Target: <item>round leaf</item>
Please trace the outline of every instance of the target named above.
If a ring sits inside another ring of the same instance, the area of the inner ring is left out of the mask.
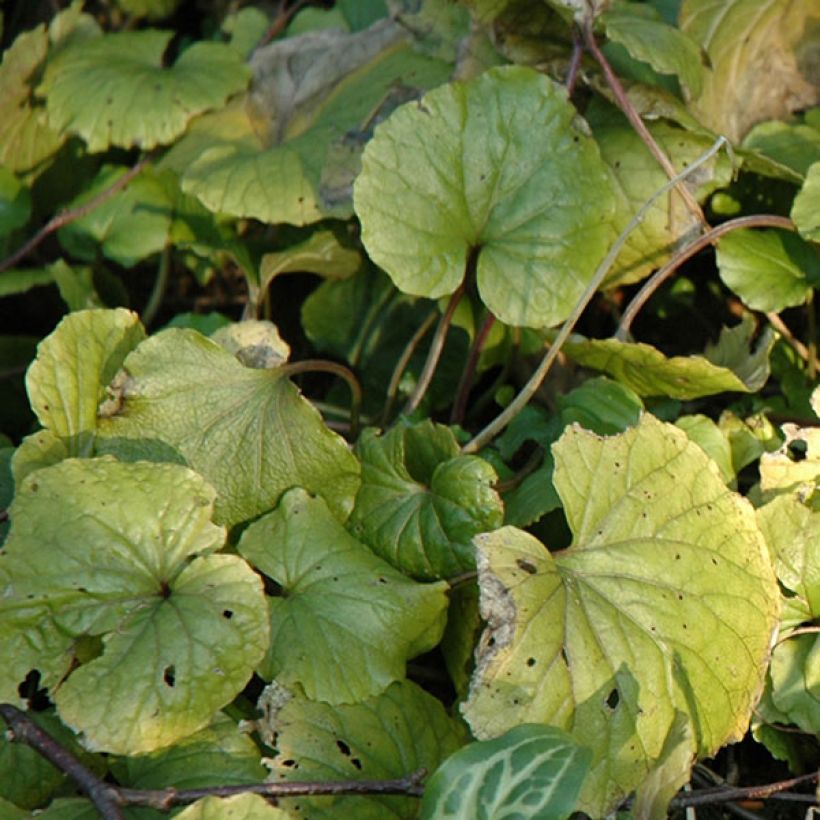
[[[404,104],[380,127],[365,150],[354,190],[354,205],[362,224],[362,238],[371,258],[388,272],[399,290],[434,299],[454,292],[464,278],[468,258],[477,252],[477,282],[483,301],[504,323],[539,327],[556,324],[568,315],[607,249],[613,206],[609,175],[564,91],[543,75],[521,66],[493,69],[467,84],[454,83],[428,93],[421,102]]]
[[[645,415],[639,425],[607,440],[573,426],[553,447],[556,463],[554,478],[574,540],[570,549],[552,556],[533,536],[511,527],[476,537],[482,614],[489,625],[478,652],[477,667],[464,713],[477,737],[494,736],[520,722],[536,720],[570,729],[578,742],[594,750],[593,769],[584,786],[581,809],[600,817],[644,779],[661,753],[678,711],[691,720],[697,752],[707,755],[743,735],[763,681],[770,639],[777,620],[778,591],[770,559],[749,504],[726,488],[714,463],[679,430]]]
[[[282,594],[270,599],[272,634],[271,649],[260,673],[287,686],[300,682],[309,697],[333,703],[357,701],[378,693],[393,681],[404,677],[406,660],[433,648],[441,639],[447,607],[446,585],[442,583],[421,585],[400,574],[348,534],[320,499],[314,499],[297,487],[286,494],[275,511],[252,524],[243,535],[238,548],[241,554],[282,587]]]
[[[85,140],[90,152],[99,152],[114,146],[147,150],[170,142],[180,135],[194,116],[211,108],[221,106],[230,95],[242,90],[248,83],[249,71],[237,53],[227,45],[209,42],[198,42],[186,49],[172,67],[164,68],[161,61],[173,33],[150,29],[141,31],[111,33],[67,45],[49,64],[38,93],[46,97],[50,124],[55,130],[76,132]]]

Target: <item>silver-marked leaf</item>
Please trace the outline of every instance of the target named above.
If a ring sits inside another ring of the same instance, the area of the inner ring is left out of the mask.
[[[606,252],[611,233],[613,202],[609,174],[564,91],[543,75],[524,67],[494,68],[466,84],[453,83],[428,93],[421,102],[402,105],[377,131],[362,157],[362,171],[354,186],[354,206],[362,224],[362,239],[372,259],[388,272],[399,290],[434,299],[454,292],[463,280],[468,260],[477,253],[477,283],[482,300],[504,323],[538,327],[552,325],[566,318]]]
[[[250,75],[240,56],[227,45],[213,42],[198,42],[186,49],[171,67],[163,67],[162,59],[173,32],[147,30],[110,33],[66,45],[48,65],[37,94],[46,97],[50,125],[56,130],[77,133],[85,140],[90,152],[101,152],[113,146],[128,148],[138,146],[145,150],[171,142],[183,133],[189,121],[199,113],[222,105],[229,96],[245,88]]]
[[[399,426],[381,436],[374,430],[365,431],[358,442],[357,451],[362,463],[362,482],[349,523],[349,530],[376,553],[404,572],[418,578],[448,578],[475,567],[471,538],[478,533],[499,527],[503,520],[503,504],[492,486],[497,477],[491,465],[479,457],[461,455],[453,433],[446,427],[426,421],[411,427]]]
[[[99,419],[97,449],[128,460],[176,461],[186,463],[206,478],[218,490],[214,520],[231,525],[256,516],[272,508],[286,489],[300,485],[322,496],[342,520],[349,514],[359,482],[359,466],[343,439],[326,427],[317,410],[300,395],[280,368],[260,369],[247,367],[218,344],[191,329],[171,328],[160,332],[143,343],[125,360],[123,377],[115,387],[115,397],[107,417]]]
[[[778,312],[804,303],[814,287],[820,285],[820,262],[813,247],[794,233],[773,229],[761,231],[742,229],[723,236],[717,242],[717,260],[720,276],[724,283],[736,293],[748,307],[754,310]]]
[[[0,655],[23,638],[29,647],[23,658],[3,667],[3,691],[17,684],[21,669],[39,668],[64,723],[81,733],[86,747],[125,755],[146,752],[171,744],[208,724],[216,712],[240,692],[267,648],[269,626],[261,580],[239,556],[210,554],[222,546],[226,532],[210,522],[215,492],[200,476],[181,466],[144,463],[128,464],[106,459],[69,459],[25,478],[10,509],[12,526],[5,548],[0,605]],[[66,648],[58,656],[79,665],[62,681],[48,669],[51,657],[31,651],[45,628],[62,636]],[[81,652],[83,641],[100,645],[87,663]]]
[[[494,817],[551,818],[567,818],[574,810],[580,789],[588,770],[591,752],[579,746],[566,732],[554,727],[531,724],[525,724],[514,728],[496,739],[471,743],[448,758],[426,784],[421,807],[421,820],[435,820]]]
[[[465,733],[462,725],[448,715],[441,702],[409,680],[393,684],[378,696],[350,705],[333,705],[312,701],[272,683],[263,693],[258,705],[264,713],[256,725],[264,742],[277,751],[269,763],[272,781],[389,779],[403,777],[421,767],[431,771],[464,743]],[[291,798],[279,801],[291,816],[332,819],[345,817],[359,820],[414,820],[418,814],[418,800],[406,797],[341,796]]]
[[[447,607],[446,584],[419,584],[400,574],[348,534],[322,501],[297,488],[286,493],[276,510],[250,525],[243,535],[238,548],[244,557],[283,588],[281,594],[270,599],[272,638],[270,650],[260,669],[262,676],[288,686],[299,683],[310,698],[333,703],[359,701],[383,691],[390,683],[404,677],[406,660],[433,648],[442,636]]]
[[[123,309],[106,310],[98,309],[74,312],[64,317],[55,330],[38,345],[37,357],[28,370],[26,382],[32,408],[45,429],[65,441],[68,455],[91,456],[96,431],[98,408],[105,395],[105,390],[130,352],[145,338],[145,332],[136,313]]]
[[[779,594],[770,559],[749,503],[726,488],[713,462],[681,431],[645,415],[638,426],[606,439],[573,426],[553,447],[556,463],[554,480],[574,539],[571,548],[553,555],[535,537],[510,526],[476,537],[482,615],[489,625],[478,650],[477,667],[463,711],[477,737],[492,737],[523,721],[540,721],[569,729],[579,743],[593,749],[594,759],[578,808],[602,817],[647,776],[659,759],[678,711],[686,715],[693,728],[693,752],[707,755],[744,734],[765,673],[770,639],[777,620]]]

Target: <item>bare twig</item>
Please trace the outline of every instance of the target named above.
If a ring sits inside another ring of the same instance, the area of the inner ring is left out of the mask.
[[[791,331],[779,315],[773,312],[767,312],[766,316],[769,322],[804,361],[809,361],[809,351],[803,343],[793,335]]]
[[[579,35],[574,35],[573,48],[565,84],[567,90],[567,94],[571,97],[574,91],[583,55],[583,42]]]
[[[0,274],[12,267],[34,250],[40,243],[52,233],[89,213],[124,188],[144,169],[148,162],[148,158],[143,158],[107,188],[85,203],[77,207],[61,211],[57,214],[17,251],[0,263]]]
[[[271,24],[259,42],[259,46],[265,45],[278,36],[288,25],[295,14],[307,4],[307,0],[298,0],[288,9],[286,0],[280,0],[276,14]]]
[[[809,774],[777,782],[759,786],[737,787],[722,785],[711,788],[702,789],[675,797],[670,804],[670,809],[678,809],[740,801],[744,800],[787,799],[799,802],[815,802],[816,798],[812,795],[784,794],[794,787],[818,782],[818,771]]]

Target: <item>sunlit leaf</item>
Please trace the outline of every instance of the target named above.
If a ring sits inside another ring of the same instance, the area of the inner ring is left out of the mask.
[[[553,555],[533,536],[509,526],[477,537],[481,609],[489,627],[479,647],[476,672],[463,711],[478,737],[494,737],[519,722],[536,720],[569,729],[579,743],[593,749],[594,761],[578,807],[597,817],[603,815],[648,775],[660,757],[678,711],[692,723],[694,750],[707,755],[744,734],[766,667],[769,643],[778,615],[778,591],[768,552],[748,503],[727,489],[713,462],[680,431],[646,415],[639,425],[609,439],[573,427],[553,447],[556,460],[555,480],[574,539],[571,548]]]
[[[82,734],[86,747],[123,754],[147,752],[172,743],[208,724],[217,710],[232,700],[247,682],[266,649],[269,628],[261,580],[239,556],[209,554],[221,547],[226,533],[209,521],[215,493],[197,474],[179,465],[125,464],[109,459],[70,459],[36,472],[22,483],[11,509],[12,528],[4,548],[0,654],[23,638],[32,646],[43,629],[57,630],[74,656],[82,637],[101,637],[101,654],[73,670],[56,688],[57,678],[42,669],[40,660],[51,661],[55,650],[39,657],[30,650],[21,661],[41,670],[43,685],[55,688],[52,695],[62,721]],[[20,673],[4,665],[4,690]]]
[[[795,223],[801,235],[807,240],[820,243],[820,160],[810,167],[804,184],[795,199],[791,214],[791,218]]]
[[[309,697],[332,703],[359,701],[376,694],[404,676],[406,660],[434,647],[441,638],[447,603],[444,583],[421,585],[399,573],[350,536],[328,510],[324,502],[296,488],[285,495],[275,511],[253,523],[244,533],[238,547],[241,554],[282,588],[281,593],[270,599],[272,638],[270,651],[260,669],[262,676],[288,686],[300,683]]]
[[[743,138],[742,147],[761,153],[794,170],[803,178],[820,153],[820,128],[801,122],[786,122],[776,120],[759,123]]]
[[[820,734],[820,634],[804,634],[792,637],[780,643],[774,650],[772,655],[770,673],[772,685],[771,696],[776,707],[787,716],[788,721],[808,733]]]
[[[434,298],[453,293],[463,280],[468,259],[477,254],[477,285],[483,302],[505,323],[538,327],[552,325],[566,318],[605,253],[610,235],[613,203],[608,172],[562,89],[530,68],[508,67],[490,70],[468,84],[450,84],[427,94],[420,103],[409,103],[397,110],[379,129],[363,155],[363,169],[355,184],[355,207],[362,224],[362,239],[371,258],[389,273],[397,287],[407,293]]]
[[[257,794],[245,793],[226,797],[209,796],[201,798],[175,815],[183,820],[287,820],[290,816],[285,810],[273,805],[262,796]]]
[[[764,453],[761,457],[759,465],[761,489],[765,492],[793,489],[800,484],[816,485],[820,480],[820,429],[809,427],[803,428],[788,422],[781,427],[786,439],[776,451]]]

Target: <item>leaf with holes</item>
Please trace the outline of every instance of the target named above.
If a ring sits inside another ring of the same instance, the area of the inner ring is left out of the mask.
[[[463,712],[478,738],[492,737],[521,722],[537,720],[568,729],[579,743],[594,750],[593,770],[584,785],[580,807],[594,816],[603,816],[646,777],[660,757],[677,711],[686,714],[693,727],[694,750],[707,755],[743,735],[763,680],[770,638],[778,616],[778,589],[768,553],[749,504],[726,488],[715,465],[682,431],[646,415],[638,426],[607,439],[572,426],[553,447],[556,463],[554,480],[574,539],[570,548],[553,556],[534,536],[509,526],[477,537],[481,610],[488,627],[478,651],[477,667]]]
[[[210,521],[215,492],[201,477],[182,466],[144,463],[128,464],[108,459],[70,459],[30,475],[21,485],[10,511],[12,526],[5,548],[0,605],[0,656],[25,639],[28,650],[3,668],[2,699],[17,701],[16,686],[30,669],[38,668],[64,722],[81,734],[87,748],[121,754],[145,753],[172,743],[200,729],[244,687],[267,647],[269,627],[261,580],[239,556],[211,554],[222,546],[226,533]],[[50,659],[35,649],[45,630],[47,638],[62,637],[64,661],[78,665],[64,680],[39,664]],[[90,661],[82,662],[82,642],[93,648]]]
[[[272,638],[269,654],[260,668],[262,676],[288,686],[299,683],[310,697],[333,703],[358,701],[383,691],[390,683],[404,677],[406,660],[434,648],[443,633],[447,605],[446,584],[419,584],[400,574],[348,534],[322,501],[297,488],[286,493],[276,510],[247,527],[237,548],[246,559],[281,587],[281,594],[270,599]]]
[[[608,248],[614,206],[609,175],[592,140],[563,90],[544,76],[526,67],[494,68],[465,84],[453,83],[428,93],[421,102],[405,104],[380,126],[363,154],[362,171],[354,186],[354,206],[362,224],[362,238],[370,257],[389,274],[400,291],[434,299],[454,292],[465,278],[465,268],[475,260],[479,293],[486,306],[505,323],[537,327],[554,325],[567,317]]]

